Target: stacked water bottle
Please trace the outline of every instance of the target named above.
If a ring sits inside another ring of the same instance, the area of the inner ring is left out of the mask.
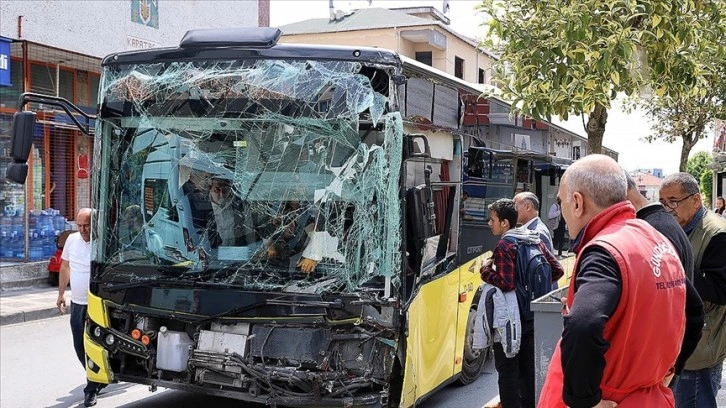
[[[50,208],[45,210],[32,210],[29,216],[28,231],[29,244],[28,259],[36,261],[52,257],[56,249],[56,237],[63,231],[71,228],[65,217],[61,216],[59,210]],[[23,209],[5,208],[0,219],[0,258],[23,259],[25,255],[25,235]]]

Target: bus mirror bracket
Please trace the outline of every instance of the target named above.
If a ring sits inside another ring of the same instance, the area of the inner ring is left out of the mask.
[[[404,136],[404,141],[403,152],[404,160],[406,159],[419,157],[420,158],[430,158],[431,154],[429,145],[428,140],[426,136],[422,134],[408,134]],[[416,139],[422,139],[424,146],[424,152],[418,152],[418,147],[416,143]]]
[[[28,168],[27,162],[31,148],[36,119],[36,113],[27,111],[18,111],[13,116],[11,135],[10,154],[12,162],[8,164],[6,172],[6,178],[18,184],[24,184],[27,178]]]
[[[28,172],[27,161],[29,157],[35,129],[36,119],[36,113],[31,111],[24,111],[23,107],[28,103],[33,102],[59,107],[66,113],[82,133],[91,136],[90,127],[90,120],[96,119],[96,115],[89,115],[64,98],[33,93],[22,93],[19,98],[17,111],[13,116],[13,120],[11,128],[10,156],[13,161],[7,165],[6,178],[18,184],[25,184]],[[86,119],[86,125],[82,124],[74,115],[73,111]]]

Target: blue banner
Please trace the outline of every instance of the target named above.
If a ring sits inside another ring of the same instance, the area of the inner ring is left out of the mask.
[[[12,41],[11,39],[0,37],[0,86],[8,87],[12,86],[11,81],[11,74],[10,45]]]

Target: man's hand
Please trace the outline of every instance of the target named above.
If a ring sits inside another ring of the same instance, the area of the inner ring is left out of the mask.
[[[493,258],[489,258],[483,262],[482,266],[485,267],[491,267],[493,264]]]
[[[568,314],[569,314],[570,309],[567,306],[567,297],[562,297],[561,300],[562,305],[561,314],[564,316]]]
[[[663,379],[662,383],[665,387],[669,387],[670,384],[673,379],[675,374],[672,372],[671,372]]]
[[[64,297],[64,295],[60,294],[59,295],[56,304],[57,307],[61,315],[65,314],[67,310],[66,303]]]
[[[615,401],[604,400],[600,400],[600,402],[592,408],[612,408],[617,407],[617,403],[613,402]]]
[[[302,272],[308,273],[308,274],[314,271],[318,263],[318,262],[311,259],[306,258],[302,257],[297,266],[300,268]]]

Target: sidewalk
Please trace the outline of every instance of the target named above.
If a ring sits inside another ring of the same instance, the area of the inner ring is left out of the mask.
[[[47,286],[45,287],[40,287],[0,291],[0,326],[59,316],[60,314],[56,307],[56,303],[58,295],[58,288]],[[70,288],[65,293],[67,305],[70,306]]]

